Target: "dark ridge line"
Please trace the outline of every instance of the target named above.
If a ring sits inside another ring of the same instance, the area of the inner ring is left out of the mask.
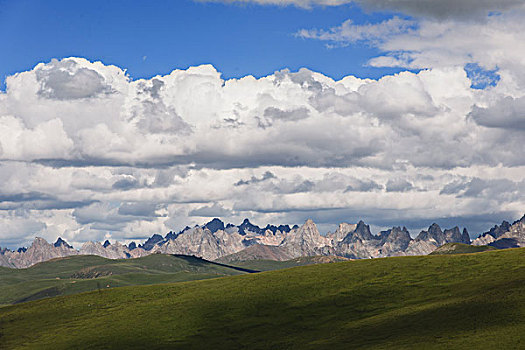
[[[194,260],[203,261],[218,266],[230,268],[238,271],[250,273],[258,273],[262,271],[244,268],[220,263],[219,262],[211,261],[192,255],[176,254],[162,254],[165,255],[170,255],[176,257],[181,258],[190,262],[192,262],[188,260]]]

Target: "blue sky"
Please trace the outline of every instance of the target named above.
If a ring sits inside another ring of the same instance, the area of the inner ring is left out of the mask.
[[[284,68],[295,70],[306,67],[337,79],[350,74],[358,76],[375,78],[399,70],[390,68],[375,68],[366,66],[367,60],[378,54],[378,50],[368,45],[358,45],[329,49],[323,42],[304,39],[294,35],[299,29],[322,28],[335,26],[350,18],[357,24],[376,23],[392,16],[388,13],[364,13],[359,6],[351,4],[337,7],[316,7],[312,9],[303,9],[293,6],[230,5],[219,3],[202,3],[189,0],[163,1],[50,1],[19,0],[0,2],[0,75],[2,79],[17,72],[30,69],[40,62],[47,62],[54,58],[77,56],[125,67],[133,78],[145,78],[160,74],[166,74],[176,68],[183,68],[210,62],[227,78],[247,75],[264,76]]]

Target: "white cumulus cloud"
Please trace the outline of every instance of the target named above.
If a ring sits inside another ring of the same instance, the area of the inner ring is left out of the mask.
[[[212,65],[197,66],[148,79],[131,80],[122,68],[72,57],[39,64],[33,69],[6,78],[6,91],[0,93],[0,213],[2,245],[26,244],[36,233],[52,240],[61,235],[73,243],[105,238],[129,240],[180,229],[218,215],[237,224],[246,216],[258,223],[298,223],[309,215],[323,223],[364,219],[379,226],[392,223],[416,225],[436,217],[456,217],[472,220],[482,214],[498,217],[516,215],[523,211],[524,199],[516,194],[524,184],[524,129],[520,128],[522,97],[519,92],[520,76],[503,73],[496,86],[483,90],[473,89],[463,66],[452,63],[415,72],[408,71],[374,80],[349,76],[337,81],[304,68],[295,73],[285,70],[260,78],[224,79]],[[508,195],[495,195],[507,185],[512,188]]]

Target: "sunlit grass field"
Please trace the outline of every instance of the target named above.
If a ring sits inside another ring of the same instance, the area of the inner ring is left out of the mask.
[[[113,260],[95,256],[73,256],[52,260],[38,264],[26,269],[13,269],[0,267],[0,305],[40,299],[46,297],[71,294],[102,289],[125,286],[176,282],[203,279],[244,273],[243,271],[213,263],[195,257],[170,255],[153,254],[142,258]]]

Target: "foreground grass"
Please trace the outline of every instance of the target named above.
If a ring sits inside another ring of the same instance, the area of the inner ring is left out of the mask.
[[[97,256],[73,256],[52,260],[38,264],[26,269],[20,269],[0,268],[0,305],[3,305],[61,295],[65,295],[116,287],[188,281],[240,274],[245,273],[230,267],[221,265],[190,256],[153,254],[145,257],[134,259],[107,259]]]
[[[432,349],[519,349],[525,348],[525,248],[468,255],[408,257],[366,260],[308,266],[262,273],[164,285],[127,287],[42,300],[0,308],[0,343],[3,348],[47,348],[51,349],[104,348],[257,349],[388,349],[399,348]]]

